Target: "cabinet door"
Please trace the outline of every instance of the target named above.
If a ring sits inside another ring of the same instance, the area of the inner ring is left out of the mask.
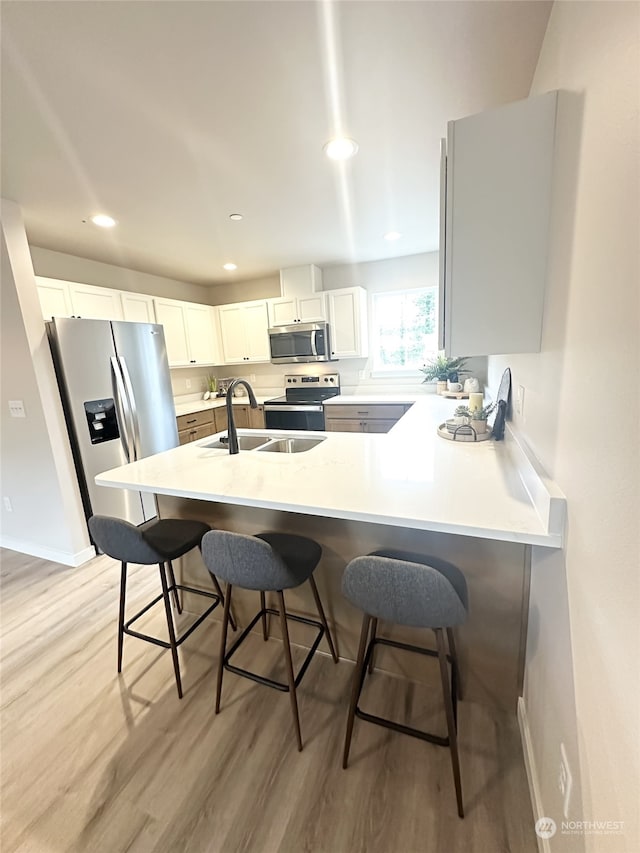
[[[360,357],[366,357],[368,350],[366,315],[366,296],[362,288],[348,288],[328,292],[329,317],[332,354],[335,358]]]
[[[54,279],[50,279],[36,276],[36,285],[43,317],[45,321],[49,321],[54,317],[72,317],[71,303],[69,295],[69,286],[67,282]]]
[[[120,320],[124,319],[121,300],[119,291],[87,285],[73,283],[69,284],[69,292],[74,315],[84,318],[111,320]]]
[[[228,421],[226,409],[226,406],[222,406],[214,409],[215,431],[217,433],[224,431],[228,428]]]
[[[268,317],[266,301],[248,304],[244,307],[245,349],[246,360],[253,362],[270,362],[270,352],[268,336]]]
[[[352,419],[340,418],[342,419],[325,419],[325,431],[334,431],[343,432],[362,433],[366,431],[361,420]]]
[[[249,407],[249,427],[253,429],[265,429],[264,409],[263,406],[259,406],[255,409]]]
[[[156,323],[153,302],[153,297],[142,294],[134,293],[129,293],[120,291],[120,295],[123,315],[123,319],[127,321],[151,323]]]
[[[324,321],[326,317],[324,293],[318,293],[305,296],[298,297],[298,306],[297,317],[301,323],[310,322]]]
[[[236,427],[246,429],[250,427],[249,414],[249,405],[234,404],[233,409],[234,419]]]
[[[172,300],[155,299],[154,303],[157,323],[163,325],[167,349],[168,360],[170,366],[183,366],[189,364],[189,354],[183,307],[180,303]]]
[[[237,364],[245,360],[245,337],[244,310],[241,305],[227,305],[219,307],[219,316],[221,332],[221,340],[224,363],[229,364]]]
[[[376,419],[372,420],[367,420],[363,421],[363,431],[369,433],[386,433],[397,423],[397,419]]]
[[[184,315],[189,351],[189,362],[195,364],[214,364],[216,360],[216,350],[211,309],[207,305],[187,304],[184,308]]]
[[[283,297],[282,298],[272,299],[268,300],[269,321],[271,326],[290,325],[297,321],[298,317],[297,312],[297,301],[295,298]]]
[[[548,249],[557,92],[552,92],[449,123],[447,143],[445,265],[445,350],[452,357],[540,351],[543,304]]]

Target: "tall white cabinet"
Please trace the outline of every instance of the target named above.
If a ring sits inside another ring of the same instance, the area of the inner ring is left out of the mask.
[[[268,316],[266,299],[248,302],[228,304],[218,307],[223,359],[225,364],[237,364],[245,362],[265,362],[270,361],[270,354],[268,336]]]
[[[214,309],[208,306],[168,299],[154,298],[156,322],[163,324],[170,368],[201,365],[212,365],[219,362],[219,353],[217,348],[214,318]]]
[[[366,290],[360,287],[354,287],[327,291],[325,293],[329,325],[332,357],[336,359],[366,357],[368,353],[368,334]]]
[[[441,300],[443,347],[449,356],[482,355],[540,351],[550,223],[557,92],[551,92],[449,123],[442,179],[444,204],[441,208]]]

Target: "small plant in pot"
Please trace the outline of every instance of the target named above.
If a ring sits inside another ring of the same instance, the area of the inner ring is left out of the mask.
[[[470,372],[465,367],[468,357],[447,358],[443,353],[439,353],[435,358],[428,362],[419,370],[425,374],[424,382],[431,382],[435,380],[437,383],[436,391],[440,394],[446,392],[447,388],[447,382],[458,382],[460,375]]]
[[[477,433],[485,433],[487,430],[487,421],[490,414],[497,408],[495,403],[488,404],[488,406],[469,410],[470,424]]]
[[[470,419],[471,415],[469,408],[465,405],[460,405],[455,409],[454,413],[453,422],[459,425],[465,425],[469,424]]]

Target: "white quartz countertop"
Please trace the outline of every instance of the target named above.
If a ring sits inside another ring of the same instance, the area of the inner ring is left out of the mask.
[[[319,436],[326,439],[308,452],[292,454],[247,451],[231,456],[226,449],[210,448],[216,437],[212,436],[97,475],[96,484],[173,496],[371,522],[550,547],[561,547],[564,521],[564,500],[555,487],[531,469],[521,471],[521,452],[513,441],[472,443],[457,443],[439,438],[436,426],[451,415],[458,402],[423,394],[388,434],[282,432],[277,435]],[[266,435],[268,430],[239,430],[237,434]],[[413,402],[404,396],[400,402]]]
[[[214,397],[207,400],[197,400],[183,401],[179,402],[174,399],[174,405],[176,416],[186,415],[221,407],[226,405],[226,397]],[[238,397],[234,396],[233,400],[234,404],[241,405],[249,405],[249,399],[247,395]],[[267,398],[256,396],[257,404],[262,405],[266,399],[271,399],[272,397]]]

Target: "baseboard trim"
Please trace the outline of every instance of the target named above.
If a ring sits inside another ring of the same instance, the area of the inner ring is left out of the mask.
[[[77,552],[69,552],[38,545],[27,541],[20,540],[5,536],[0,536],[0,547],[65,565],[72,567],[78,567],[92,559],[97,555],[95,549],[92,545]]]
[[[517,715],[521,738],[528,784],[534,816],[534,822],[544,815],[544,812],[533,751],[530,731],[524,698],[520,695],[517,706]],[[548,839],[543,839],[536,835],[539,853],[551,853],[551,848]]]

